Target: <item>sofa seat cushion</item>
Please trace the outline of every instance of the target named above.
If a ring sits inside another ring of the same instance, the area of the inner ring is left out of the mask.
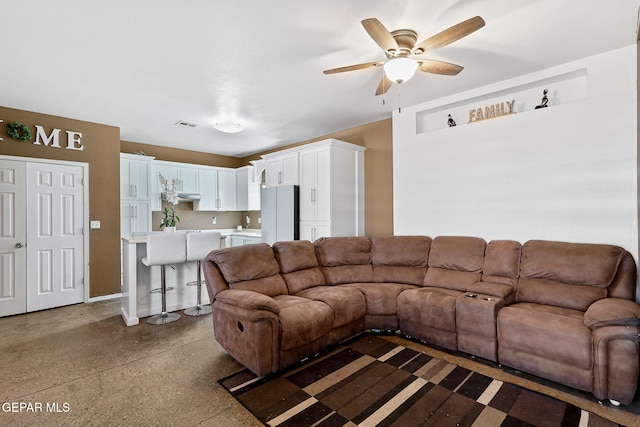
[[[279,307],[280,311],[278,316],[280,323],[280,347],[281,351],[285,351],[293,349],[312,342],[330,332],[333,322],[333,311],[330,306],[320,301],[315,301],[297,296],[285,295],[273,297]]]
[[[295,295],[315,301],[320,301],[326,304],[332,308],[334,317],[332,328],[336,328],[347,325],[360,319],[364,318],[366,310],[366,303],[363,293],[357,288],[337,286],[319,286],[306,289]]]
[[[456,332],[456,300],[463,292],[451,289],[431,287],[424,287],[419,289],[407,290],[401,294],[398,301],[398,313],[401,323],[405,321],[450,332]]]
[[[347,287],[351,287],[359,289],[363,293],[366,303],[366,315],[397,315],[398,305],[398,296],[404,291],[413,289],[417,286],[397,283],[353,283],[340,286]]]
[[[593,347],[591,330],[584,323],[584,315],[582,311],[553,306],[530,303],[518,303],[502,308],[498,314],[498,341],[500,345],[519,352],[534,355],[546,360],[583,369],[591,369],[593,365]]]

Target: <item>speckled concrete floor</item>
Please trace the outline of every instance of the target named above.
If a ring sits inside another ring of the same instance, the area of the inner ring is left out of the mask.
[[[192,317],[184,316],[177,322],[162,326],[154,326],[143,323],[127,328],[119,314],[120,300],[111,300],[65,307],[0,319],[0,426],[56,426],[60,425],[97,426],[148,426],[152,425],[195,426],[258,426],[262,425],[227,393],[216,381],[242,369],[214,340],[211,316]]]
[[[179,321],[168,325],[154,326],[145,323],[127,328],[119,314],[120,300],[111,300],[65,307],[22,315],[0,318],[0,426],[230,426],[258,426],[262,425],[218,384],[218,380],[243,368],[214,341],[211,316],[191,317],[183,315]],[[640,425],[638,415],[573,398],[568,394],[534,384],[520,384],[521,379],[511,376],[507,380],[549,394],[587,409],[625,425]],[[466,359],[437,352],[441,358],[453,357],[455,363],[465,367]],[[506,374],[491,368],[485,368],[496,378]],[[402,339],[402,344],[412,346],[410,342]]]

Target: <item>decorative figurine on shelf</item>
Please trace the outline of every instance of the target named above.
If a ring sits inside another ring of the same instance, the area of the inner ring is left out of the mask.
[[[543,91],[543,96],[541,102],[541,104],[536,106],[535,109],[544,108],[548,106],[548,99],[547,95],[548,91],[549,90],[545,89]]]
[[[456,123],[452,117],[451,114],[448,114],[448,122],[447,122],[449,127],[453,127],[456,126]]]

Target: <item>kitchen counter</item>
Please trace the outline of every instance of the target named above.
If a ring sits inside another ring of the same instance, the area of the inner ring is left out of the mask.
[[[136,233],[130,237],[122,237],[122,295],[121,314],[127,326],[137,325],[140,318],[150,316],[161,312],[161,293],[151,291],[160,287],[160,270],[159,266],[151,267],[145,266],[141,261],[146,255],[146,237],[147,233]],[[167,293],[167,311],[173,311],[182,310],[196,305],[197,301],[196,286],[187,286],[187,282],[196,281],[197,269],[197,262],[185,262],[166,269],[166,277],[167,287],[175,288]],[[259,241],[261,234],[259,229],[213,229],[211,230],[177,230],[176,233],[202,232],[219,231],[221,235],[221,247],[234,246],[238,239],[243,241],[250,240],[252,244]],[[202,290],[202,304],[208,304],[209,300],[206,289]],[[154,231],[153,233],[163,233],[163,231]]]

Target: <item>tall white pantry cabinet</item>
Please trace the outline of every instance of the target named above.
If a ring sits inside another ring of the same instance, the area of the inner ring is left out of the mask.
[[[278,165],[277,158],[288,159],[297,155],[298,165],[298,182],[287,182],[299,185],[300,213],[300,239],[313,241],[321,237],[340,236],[360,236],[364,234],[364,147],[333,139],[329,139],[262,156],[266,161],[267,176],[269,176],[270,165]],[[266,185],[270,186],[268,180]]]

